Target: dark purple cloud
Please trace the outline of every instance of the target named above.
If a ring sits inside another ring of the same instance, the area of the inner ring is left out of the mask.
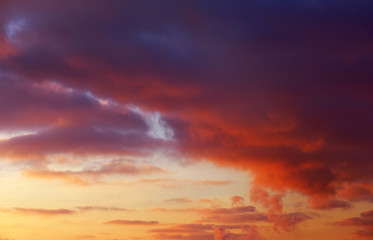
[[[310,197],[310,206],[321,209],[348,207],[346,200],[369,200],[367,192],[355,191],[354,196],[339,194],[344,185],[366,183],[372,186],[373,106],[372,90],[373,64],[372,3],[364,0],[350,1],[239,1],[142,1],[130,2],[114,1],[109,4],[99,1],[80,1],[54,2],[41,0],[30,2],[25,1],[2,1],[0,9],[0,112],[4,117],[0,121],[0,128],[19,130],[49,127],[31,135],[21,136],[0,142],[0,150],[4,156],[35,157],[57,153],[92,154],[132,154],[164,147],[165,142],[153,139],[146,133],[149,127],[140,114],[111,111],[83,94],[87,91],[102,99],[110,99],[120,105],[131,104],[152,112],[160,111],[165,121],[173,129],[175,144],[181,154],[194,159],[207,159],[224,166],[231,166],[252,171],[255,185],[268,187],[283,193],[290,189]],[[32,86],[54,81],[75,91],[58,93],[36,89]],[[23,86],[8,82],[11,75]],[[69,123],[62,127],[58,123]]]

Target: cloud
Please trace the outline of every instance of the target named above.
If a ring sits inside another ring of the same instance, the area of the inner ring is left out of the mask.
[[[232,167],[250,172],[253,188],[250,196],[251,200],[269,212],[263,213],[243,205],[243,198],[231,199],[235,208],[189,209],[167,209],[162,211],[197,213],[207,223],[237,224],[263,221],[286,231],[311,218],[301,212],[285,213],[282,201],[286,192],[295,192],[306,197],[311,208],[323,210],[352,208],[352,204],[359,201],[372,202],[373,197],[372,157],[373,115],[372,111],[373,47],[371,1],[360,0],[350,1],[219,1],[214,3],[201,1],[166,1],[165,5],[150,1],[118,1],[109,3],[94,1],[88,6],[75,1],[0,1],[0,161],[22,161],[28,167],[23,171],[26,176],[47,179],[57,179],[80,184],[98,183],[108,176],[161,174],[164,170],[154,165],[111,162],[97,167],[67,168],[53,168],[53,155],[71,155],[75,158],[105,156],[147,156],[158,151],[171,151],[175,160],[209,161],[223,167]],[[339,226],[352,226],[360,228],[355,234],[362,236],[371,236],[370,217],[361,215],[341,222]],[[20,209],[13,213],[48,215],[66,214],[60,209]],[[191,180],[184,183],[199,186],[227,186],[231,181]],[[164,239],[213,237],[211,232],[192,235],[163,235]],[[159,183],[166,187],[175,187],[174,182],[159,178],[138,180],[144,183]]]
[[[225,208],[181,208],[177,209],[157,208],[150,210],[153,211],[158,211],[166,213],[189,213],[193,212],[198,214],[202,217],[198,220],[194,221],[200,224],[204,223],[206,225],[197,225],[207,227],[208,225],[215,224],[224,224],[224,229],[229,229],[229,226],[240,226],[248,224],[261,223],[272,223],[275,230],[281,229],[285,231],[290,231],[296,228],[297,225],[308,220],[313,219],[313,217],[301,212],[279,213],[280,212],[269,211],[268,213],[258,212],[255,207],[251,206],[237,206],[239,207]]]
[[[310,198],[309,201],[311,206],[316,209],[325,210],[333,209],[337,208],[348,209],[352,207],[352,205],[348,202],[341,200],[337,199],[333,199],[315,198]]]
[[[203,199],[199,199],[198,202],[204,204],[202,203],[207,203],[211,205],[212,209],[213,208],[221,207],[222,201],[218,199],[211,199],[201,198]]]
[[[168,234],[160,233],[162,234],[157,234],[153,236],[157,239],[178,239],[195,240],[200,240],[211,239],[213,236],[213,234],[191,234],[187,235],[177,234]]]
[[[346,184],[372,183],[372,137],[373,133],[372,94],[373,61],[371,28],[372,14],[365,10],[373,7],[371,1],[325,1],[316,3],[292,1],[212,3],[193,1],[167,1],[168,9],[155,2],[116,2],[109,4],[96,2],[87,7],[75,2],[64,3],[39,1],[15,3],[9,0],[1,4],[0,59],[1,75],[0,100],[1,128],[7,130],[38,130],[35,134],[11,138],[0,142],[0,156],[15,159],[44,159],[46,155],[61,153],[99,155],[109,154],[134,155],[175,146],[183,158],[211,161],[221,166],[237,167],[251,172],[254,185],[281,193],[292,190],[310,198],[311,203],[331,199],[328,203],[309,206],[321,209],[349,206],[348,201],[370,201],[370,193],[348,194],[339,191]],[[151,114],[145,117],[130,111],[120,111],[103,99],[110,99],[120,106],[132,104]],[[52,87],[40,88],[44,82],[54,79],[71,92]],[[11,75],[27,84],[8,84]],[[27,31],[19,24],[18,19],[27,19]],[[17,40],[17,44],[7,40],[12,34]],[[96,100],[91,96],[98,96],[102,101]],[[93,95],[85,94],[86,89]]]
[[[195,222],[202,223],[206,223],[213,224],[211,223],[228,224],[246,224],[252,222],[269,222],[267,214],[258,212],[257,213],[255,207],[251,206],[237,206],[239,207],[225,208],[216,207],[208,208],[177,208],[173,209],[169,208],[155,208],[150,211],[158,211],[168,213],[196,213],[203,217]]]
[[[2,209],[2,211],[10,212],[16,214],[27,215],[31,215],[50,216],[69,215],[71,215],[77,213],[76,211],[69,209],[48,209],[30,208],[26,208],[14,207],[16,208],[8,209]]]
[[[187,198],[173,198],[169,199],[165,199],[164,202],[171,203],[188,203],[193,202],[189,199]]]
[[[147,232],[152,233],[155,238],[164,239],[189,239],[193,240],[206,239],[210,239],[214,236],[211,232],[213,229],[218,228],[214,225],[210,224],[175,224],[177,225],[172,225],[166,228],[162,228],[152,229]],[[241,229],[242,225],[220,225],[219,228],[232,229]]]
[[[241,213],[243,214],[239,214],[219,215],[208,215],[200,220],[200,222],[212,222],[226,224],[244,224],[256,222],[268,222],[269,220],[268,216],[266,214],[262,213]]]
[[[13,20],[6,24],[5,31],[6,29],[6,34],[9,40],[13,42],[16,40],[17,35],[21,33],[23,31],[27,24],[27,20],[24,18],[19,18],[21,19],[17,19]]]
[[[351,201],[364,201],[373,202],[373,186],[370,184],[354,184],[352,185],[344,185],[340,190],[339,188],[338,195],[342,198]]]
[[[114,207],[92,206],[78,206],[80,207],[76,207],[73,209],[67,209],[63,208],[55,209],[33,208],[16,207],[12,208],[4,208],[0,209],[0,211],[5,212],[9,212],[14,214],[27,215],[35,215],[44,216],[49,217],[47,216],[71,215],[76,214],[80,212],[91,211],[134,211],[122,208]]]
[[[39,83],[34,83],[6,74],[0,88],[0,102],[12,102],[11,106],[4,104],[0,109],[0,113],[9,116],[0,120],[0,133],[5,136],[0,142],[1,156],[7,159],[39,162],[44,161],[52,155],[61,154],[70,154],[78,156],[89,155],[145,155],[158,149],[162,149],[167,143],[151,136],[148,133],[150,127],[141,115],[132,111],[128,108],[109,98],[100,98],[94,95],[90,91],[71,88],[58,82],[46,81]],[[26,133],[18,135],[14,133]]]
[[[373,218],[373,210],[368,211],[364,212],[363,212],[359,215],[361,215],[361,217],[369,218]]]
[[[147,232],[154,233],[181,233],[200,232],[204,232],[212,229],[213,225],[207,224],[176,224],[178,225],[173,225],[169,227],[165,228],[162,228],[152,229]],[[235,228],[237,228],[237,226],[232,226]]]
[[[195,208],[172,208],[174,209],[168,208],[155,208],[153,209],[148,210],[151,211],[157,211],[162,212],[175,213],[180,212],[178,213],[187,212],[195,212],[199,210]]]
[[[145,184],[149,183],[151,184],[155,184],[158,186],[163,188],[174,189],[182,187],[187,186],[193,185],[197,187],[206,186],[215,186],[217,187],[226,185],[231,183],[231,181],[227,181],[203,180],[183,179],[169,178],[141,178],[139,179],[131,182],[127,182],[123,184],[126,185],[131,185],[141,183],[141,184]],[[217,200],[215,205],[216,205],[218,201]],[[165,170],[166,172],[167,174],[167,170]]]
[[[283,208],[282,199],[285,196],[281,194],[277,194],[271,195],[266,191],[257,187],[254,186],[250,191],[250,200],[254,202],[255,203],[259,203],[263,205],[270,212],[279,212],[281,213]]]
[[[126,208],[110,207],[94,206],[80,206],[75,208],[81,211],[132,211],[134,210],[124,209]]]
[[[37,170],[29,170],[22,172],[25,176],[33,178],[50,179],[61,179],[70,183],[79,184],[88,184],[98,182],[99,179],[105,176],[122,175],[146,175],[158,173],[164,173],[168,172],[156,166],[150,165],[143,165],[135,163],[125,161],[118,159],[120,160],[113,160],[98,167],[90,169],[85,169],[78,171],[60,171],[36,169]]]
[[[151,221],[133,220],[112,220],[104,223],[105,224],[122,225],[157,225],[160,223],[157,221]]]
[[[360,228],[359,230],[354,233],[356,235],[360,237],[371,237],[373,234],[373,210],[369,210],[371,211],[367,211],[360,213],[360,217],[347,218],[340,221],[334,223],[335,225],[340,226],[354,226]]]
[[[248,233],[242,234],[236,234],[232,233],[221,227],[214,227],[215,236],[214,237],[215,240],[265,240],[265,239],[258,231],[256,226],[249,226],[248,229],[243,229]]]
[[[231,183],[231,181],[221,180],[200,180],[198,181],[194,181],[193,184],[198,185],[213,185],[218,186],[223,185],[227,185]]]
[[[141,115],[148,125],[149,127],[148,134],[152,137],[158,139],[168,140],[169,141],[173,139],[173,137],[174,133],[172,129],[162,118],[160,113],[159,112],[151,113],[147,113],[137,107],[132,107],[131,105],[130,110],[137,113]]]
[[[208,208],[177,208],[173,209],[169,208],[156,208],[151,210],[153,211],[174,212],[196,212],[200,214],[207,215],[218,215],[222,214],[225,215],[234,214],[249,213],[254,212],[256,211],[255,207],[251,206],[237,206],[239,207],[225,208],[216,207]]]
[[[252,206],[236,206],[238,207],[226,208],[209,208],[201,209],[197,210],[199,213],[207,215],[212,215],[216,214],[217,215],[221,214],[225,215],[232,214],[238,214],[242,213],[255,212],[256,210],[256,208]]]
[[[294,213],[276,214],[270,214],[268,215],[269,221],[273,223],[275,229],[280,228],[281,228],[285,231],[289,231],[294,229],[298,224],[310,219],[312,219],[313,218],[303,213],[297,212]]]
[[[232,203],[232,207],[237,206],[244,205],[244,198],[239,196],[233,196],[231,199]]]
[[[97,237],[93,235],[78,235],[74,238],[79,239],[94,239]]]

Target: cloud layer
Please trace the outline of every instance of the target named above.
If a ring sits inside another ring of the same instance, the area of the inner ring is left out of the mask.
[[[96,0],[85,3],[78,1],[5,1],[0,2],[0,154],[1,161],[20,162],[28,166],[24,173],[28,176],[48,179],[61,178],[70,182],[83,182],[111,175],[135,174],[140,175],[154,174],[166,171],[153,164],[134,164],[111,162],[96,169],[56,170],[51,167],[57,155],[71,155],[75,157],[146,157],[161,151],[181,163],[206,160],[223,167],[232,167],[250,172],[254,182],[250,200],[271,212],[264,216],[253,213],[237,216],[230,213],[245,206],[239,196],[231,200],[236,210],[228,209],[225,217],[209,213],[216,221],[232,223],[242,217],[274,222],[286,222],[290,226],[306,220],[307,216],[297,213],[285,215],[282,200],[289,190],[305,196],[309,207],[320,210],[352,208],[352,202],[373,202],[373,84],[373,67],[372,2],[363,0],[321,1],[206,1],[114,1],[109,4]],[[199,181],[194,184],[227,185],[227,181]],[[183,199],[170,199],[171,202],[183,202]]]

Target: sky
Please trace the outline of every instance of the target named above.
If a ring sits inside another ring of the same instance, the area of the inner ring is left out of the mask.
[[[252,0],[177,0],[100,1],[96,0],[0,0],[0,240],[226,240],[358,240],[373,239],[373,2],[369,0]]]

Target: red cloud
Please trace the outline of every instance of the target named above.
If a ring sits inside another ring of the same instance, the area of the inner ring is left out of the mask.
[[[297,224],[313,218],[303,213],[294,212],[296,213],[278,214],[270,214],[268,215],[269,221],[273,222],[275,230],[279,227],[286,231],[289,231],[295,228]]]
[[[244,198],[239,196],[233,196],[231,199],[233,208],[235,206],[245,205],[244,204]]]
[[[364,201],[373,202],[373,185],[371,184],[354,184],[352,185],[344,185],[342,189],[338,190],[338,194],[341,198],[352,201]]]
[[[283,207],[282,202],[282,197],[285,195],[279,194],[271,195],[266,191],[255,186],[251,189],[250,194],[250,199],[255,203],[259,203],[261,204],[271,212],[282,212]]]
[[[310,198],[309,200],[310,206],[316,209],[325,210],[339,208],[347,209],[352,207],[352,205],[348,202],[341,200],[333,198]]]

